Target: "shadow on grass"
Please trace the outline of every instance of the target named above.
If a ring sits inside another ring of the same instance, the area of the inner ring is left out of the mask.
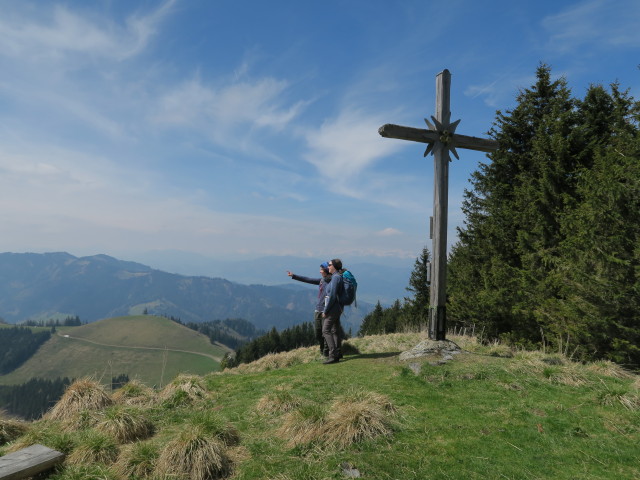
[[[350,355],[350,359],[373,359],[388,358],[396,356],[402,352],[397,352],[385,352],[379,353],[359,354],[361,353]],[[345,360],[349,359],[345,357]]]

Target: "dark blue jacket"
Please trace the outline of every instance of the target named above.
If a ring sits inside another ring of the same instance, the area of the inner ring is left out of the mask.
[[[325,294],[326,287],[329,283],[323,278],[312,278],[294,274],[290,277],[295,280],[310,284],[319,285],[319,288],[317,304],[315,310],[317,312],[321,312],[324,310],[325,302]]]

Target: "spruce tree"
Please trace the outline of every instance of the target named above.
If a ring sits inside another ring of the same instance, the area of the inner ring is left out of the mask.
[[[430,253],[427,247],[424,247],[420,255],[416,260],[409,281],[409,286],[405,289],[413,294],[411,298],[405,298],[405,304],[404,309],[398,308],[398,315],[403,317],[398,322],[404,327],[415,329],[427,328],[428,324],[430,300],[430,280],[429,275],[430,257]]]
[[[499,149],[490,156],[491,162],[480,166],[471,179],[472,189],[465,192],[463,208],[465,215],[465,227],[459,230],[459,242],[452,251],[449,269],[449,316],[454,323],[476,323],[477,329],[491,336],[507,335],[514,341],[534,341],[540,338],[539,320],[546,313],[538,310],[541,300],[556,294],[557,286],[548,282],[548,274],[559,257],[560,222],[575,191],[574,174],[582,137],[575,130],[578,120],[573,99],[564,79],[552,81],[549,66],[541,65],[536,72],[537,81],[531,88],[521,91],[517,98],[517,107],[505,113],[499,112],[490,133],[499,143]]]

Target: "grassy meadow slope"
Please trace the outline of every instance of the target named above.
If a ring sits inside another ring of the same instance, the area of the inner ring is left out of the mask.
[[[69,453],[64,468],[50,479],[95,478],[204,478],[312,480],[353,478],[357,473],[368,479],[555,479],[640,479],[638,440],[640,436],[640,378],[608,362],[580,365],[561,355],[541,352],[512,351],[500,346],[483,346],[466,337],[451,337],[465,350],[444,364],[441,357],[425,357],[402,362],[397,354],[412,347],[424,338],[419,334],[397,334],[349,340],[359,353],[347,355],[342,363],[322,366],[315,347],[269,356],[254,363],[200,377],[180,377],[161,391],[142,393],[134,386],[121,389],[130,392],[136,407],[123,407],[127,394],[105,395],[104,406],[69,418],[54,417],[23,426],[28,432],[0,448],[0,454],[37,442]],[[141,424],[136,439],[115,440],[108,420],[127,411]],[[71,404],[64,404],[57,412],[70,412]]]
[[[53,379],[60,377],[78,378],[90,376],[108,385],[112,377],[123,373],[148,385],[162,386],[181,373],[188,373],[202,375],[219,369],[219,362],[227,349],[220,346],[211,345],[207,337],[165,318],[142,315],[138,316],[111,318],[78,327],[59,327],[56,334],[37,351],[35,355],[19,368],[9,374],[0,377],[0,384],[10,385],[23,383],[34,377]]]

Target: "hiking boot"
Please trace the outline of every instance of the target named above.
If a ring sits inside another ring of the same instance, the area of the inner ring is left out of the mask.
[[[323,364],[332,364],[340,362],[338,358],[328,357],[327,360],[324,361]]]

